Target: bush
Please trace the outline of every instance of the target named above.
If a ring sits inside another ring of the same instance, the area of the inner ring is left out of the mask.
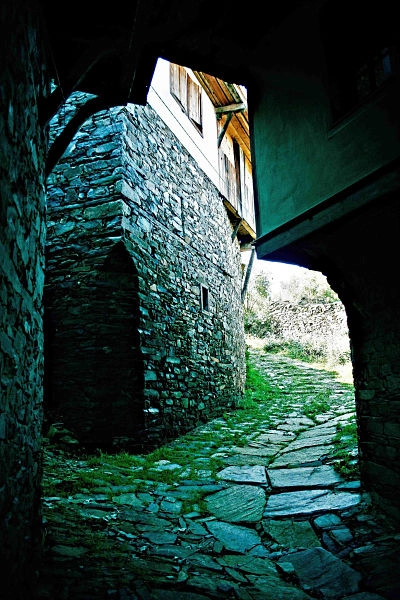
[[[280,336],[282,333],[282,322],[273,315],[268,313],[268,305],[263,307],[263,310],[256,312],[256,310],[246,310],[244,314],[244,327],[245,333],[259,338],[263,338],[269,335],[273,335]]]

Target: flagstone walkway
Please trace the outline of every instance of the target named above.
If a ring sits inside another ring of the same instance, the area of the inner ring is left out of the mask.
[[[45,491],[63,489],[63,494],[49,493],[44,498],[45,552],[34,600],[222,600],[304,600],[310,598],[346,600],[400,600],[400,535],[372,506],[357,477],[347,481],[334,469],[337,431],[355,419],[353,390],[329,373],[286,358],[265,354],[254,348],[250,352],[252,361],[280,391],[275,403],[270,402],[263,417],[241,411],[240,416],[226,415],[205,425],[169,445],[180,450],[180,460],[158,459],[143,479],[141,466],[117,467],[104,457],[101,469],[76,452],[70,453],[61,436],[45,446]],[[329,406],[322,414],[312,415],[309,408],[329,397]],[[78,477],[88,480],[88,487],[76,491],[73,484]],[[358,461],[355,446],[350,451],[352,462]],[[72,493],[64,493],[70,484]]]

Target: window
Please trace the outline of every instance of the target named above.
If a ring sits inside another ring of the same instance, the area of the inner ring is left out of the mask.
[[[227,199],[237,211],[239,215],[247,219],[252,209],[253,200],[252,187],[251,165],[243,153],[237,140],[226,135],[224,144],[219,148],[219,170],[221,186],[221,190]]]
[[[208,288],[202,285],[201,286],[201,306],[202,310],[208,311],[209,309],[209,292]]]
[[[389,48],[383,48],[374,55],[370,57],[358,69],[356,73],[356,79],[357,95],[359,100],[362,101],[371,93],[382,85],[390,76],[393,71],[392,67],[393,59]]]
[[[227,155],[222,151],[220,153],[220,174],[222,186],[223,186],[224,194],[231,203],[236,209],[237,206],[237,198],[238,194],[237,185],[237,176],[235,166],[229,159]]]
[[[381,89],[397,71],[398,57],[398,46],[396,28],[397,19],[389,0],[381,0],[378,12],[373,5],[364,4],[362,9],[352,9],[346,0],[333,0],[326,3],[321,15],[321,30],[325,51],[329,91],[334,121],[340,118],[364,103],[369,101],[373,93]]]
[[[201,86],[196,83],[188,73],[185,68],[170,62],[170,91],[179,104],[182,110],[188,117],[192,123],[201,134],[202,132],[202,115],[201,92]]]

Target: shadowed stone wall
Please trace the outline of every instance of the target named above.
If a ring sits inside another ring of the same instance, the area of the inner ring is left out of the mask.
[[[353,372],[358,429],[360,466],[362,482],[379,508],[383,508],[398,523],[400,512],[400,381],[399,369],[400,351],[399,289],[393,267],[395,258],[398,254],[398,243],[400,228],[400,212],[397,193],[379,194],[379,179],[372,189],[377,199],[364,208],[362,212],[356,211],[347,220],[343,220],[301,240],[295,249],[279,259],[295,262],[295,255],[300,265],[323,272],[332,288],[338,295],[344,305],[347,316]]]
[[[220,194],[175,137],[150,107],[133,107],[101,112],[87,121],[48,180],[48,226],[46,300],[46,406],[49,419],[61,421],[86,445],[147,448],[183,432],[235,405],[242,394],[245,379],[243,313],[240,296],[242,272],[239,243],[231,239],[232,229]],[[73,112],[62,112],[54,124],[55,132]]]
[[[398,255],[398,243],[400,228],[400,213],[397,193],[381,198],[366,211],[367,221],[361,225],[355,221],[342,229],[349,235],[343,235],[341,247],[335,260],[343,264],[343,278],[338,282],[334,273],[332,280],[344,299],[348,316],[352,353],[359,435],[362,480],[377,505],[393,517],[397,525],[400,517],[400,366],[400,348],[399,289],[393,269],[393,258]],[[390,213],[390,221],[385,217]]]
[[[38,546],[40,519],[40,481],[41,477],[40,444],[42,419],[43,353],[42,312],[44,224],[44,187],[43,174],[44,140],[40,132],[36,100],[43,94],[43,71],[37,25],[23,2],[2,2],[0,8],[0,54],[2,58],[2,84],[0,88],[0,316],[0,530],[1,598],[29,598],[35,567],[40,553]]]

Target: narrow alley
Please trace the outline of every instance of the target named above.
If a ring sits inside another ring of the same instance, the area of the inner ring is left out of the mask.
[[[45,550],[35,600],[210,600],[217,599],[258,600],[304,600],[310,598],[346,600],[394,600],[400,598],[399,534],[372,508],[369,496],[362,491],[357,473],[354,395],[352,386],[339,381],[333,374],[281,356],[268,354],[250,348],[250,363],[263,373],[272,391],[261,404],[229,413],[202,426],[148,456],[81,455],[67,432],[54,428],[44,447],[44,528]]]

